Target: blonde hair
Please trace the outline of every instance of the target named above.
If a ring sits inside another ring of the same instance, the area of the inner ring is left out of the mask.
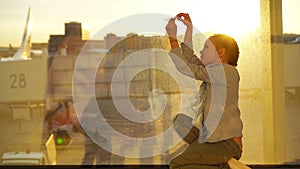
[[[227,35],[223,34],[215,34],[209,37],[212,38],[215,40],[215,44],[217,49],[224,48],[226,49],[226,54],[228,57],[228,64],[232,65],[233,66],[237,66],[237,64],[239,56],[239,48],[237,43],[234,38],[231,37]]]

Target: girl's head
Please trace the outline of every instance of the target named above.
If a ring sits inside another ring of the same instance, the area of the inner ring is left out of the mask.
[[[202,61],[205,65],[213,63],[218,63],[220,62],[229,64],[233,66],[237,66],[238,59],[239,57],[239,48],[237,42],[231,37],[227,35],[223,34],[216,34],[214,35],[209,37],[209,39],[205,42],[203,50],[200,52]]]

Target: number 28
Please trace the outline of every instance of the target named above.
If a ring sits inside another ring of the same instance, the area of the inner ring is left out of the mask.
[[[24,74],[19,74],[19,76],[15,74],[11,74],[10,77],[11,83],[10,88],[14,89],[19,88],[25,88],[26,86],[26,79]]]

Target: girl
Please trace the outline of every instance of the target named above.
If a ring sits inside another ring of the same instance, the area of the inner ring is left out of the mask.
[[[235,40],[227,35],[221,34],[216,34],[212,36],[205,42],[203,50],[200,52],[201,59],[196,57],[192,48],[192,42],[193,26],[189,15],[185,13],[180,13],[175,18],[171,18],[166,26],[166,30],[168,34],[171,47],[172,48],[169,54],[173,60],[178,70],[186,75],[202,81],[200,88],[200,105],[198,113],[195,119],[179,113],[174,120],[174,126],[177,131],[189,145],[186,150],[170,162],[170,169],[199,168],[207,169],[228,168],[227,161],[232,158],[240,159],[242,151],[242,129],[243,125],[240,116],[240,112],[238,106],[239,74],[236,68],[239,55],[239,49]],[[176,38],[177,34],[177,26],[174,19],[181,21],[186,27],[184,42],[179,46],[178,42]],[[177,61],[176,63],[176,57],[181,59],[189,68],[192,73],[187,73]]]

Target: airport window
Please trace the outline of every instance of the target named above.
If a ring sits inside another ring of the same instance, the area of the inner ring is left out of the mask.
[[[235,39],[239,47],[239,57],[236,68],[240,76],[238,89],[239,95],[238,105],[243,126],[243,153],[239,161],[253,168],[266,165],[281,166],[300,166],[300,137],[297,124],[300,119],[300,77],[297,73],[300,61],[299,55],[300,49],[299,0],[230,0],[224,1],[212,0],[208,1],[204,0],[184,2],[171,0],[160,1],[118,0],[113,1],[95,0],[86,1],[75,0],[71,2],[66,0],[45,2],[31,1],[18,2],[13,0],[0,3],[0,18],[3,23],[0,29],[0,118],[3,131],[0,141],[0,155],[2,165],[70,165],[74,166],[89,165],[122,165],[156,165],[168,168],[170,161],[183,152],[188,146],[175,131],[173,119],[180,113],[184,113],[193,118],[197,116],[203,89],[202,81],[195,80],[193,72],[189,69],[182,73],[169,52],[173,48],[165,27],[171,19],[181,12],[188,13],[191,18],[193,26],[192,43],[186,46],[193,47],[195,56],[200,59],[208,38],[216,34],[226,34]],[[176,38],[180,46],[185,40],[186,25],[176,18],[177,31]]]

